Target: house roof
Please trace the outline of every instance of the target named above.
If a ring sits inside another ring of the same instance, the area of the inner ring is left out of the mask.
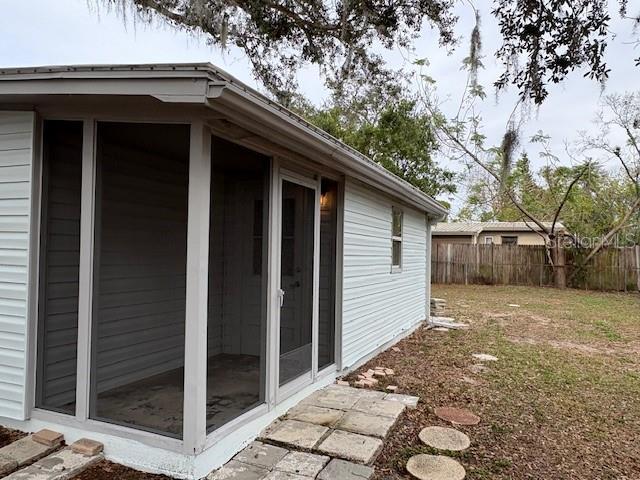
[[[447,211],[440,203],[370,159],[224,71],[209,63],[187,64],[99,65],[79,65],[12,68],[0,68],[0,101],[18,98],[22,95],[115,95],[150,96],[167,103],[201,104],[213,108],[223,105],[234,111],[239,110],[265,125],[271,126],[282,134],[285,130],[291,144],[299,148],[305,147],[348,175],[382,190],[428,213],[436,220],[444,217]]]
[[[532,222],[438,222],[432,230],[432,235],[476,235],[485,232],[520,232],[533,231],[538,232],[542,229]],[[567,231],[562,223],[556,222],[556,231],[563,232]],[[550,229],[552,226],[552,222],[542,222],[542,224]]]

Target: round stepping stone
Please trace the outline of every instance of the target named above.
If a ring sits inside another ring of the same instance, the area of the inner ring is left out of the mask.
[[[466,449],[470,446],[470,440],[468,436],[457,430],[450,428],[435,426],[423,428],[419,435],[420,440],[426,445],[439,450],[456,451],[462,451]]]
[[[472,425],[476,425],[480,422],[480,418],[467,409],[462,409],[451,407],[439,407],[434,410],[435,415],[441,419],[449,422],[455,425],[464,425],[468,426]]]
[[[492,355],[481,353],[477,354],[473,354],[472,356],[476,359],[480,361],[498,361],[497,357]]]
[[[420,480],[462,480],[466,477],[466,472],[463,466],[458,462],[450,457],[429,455],[425,454],[420,454],[410,458],[406,466],[407,471],[414,477]]]

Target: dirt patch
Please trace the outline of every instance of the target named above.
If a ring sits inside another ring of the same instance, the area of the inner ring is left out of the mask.
[[[74,478],[74,480],[170,480],[170,477],[160,475],[156,475],[138,471],[105,460],[84,471],[84,472]]]
[[[5,446],[27,435],[26,433],[21,432],[3,427],[0,426],[0,448]]]

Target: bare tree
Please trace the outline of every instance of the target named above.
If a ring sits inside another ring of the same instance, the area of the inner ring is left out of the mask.
[[[522,100],[518,101],[506,123],[500,146],[486,147],[481,117],[477,109],[477,102],[485,97],[484,90],[477,82],[477,69],[481,67],[479,45],[474,46],[473,34],[470,56],[464,62],[469,72],[469,78],[455,115],[449,119],[442,112],[441,105],[437,97],[433,79],[423,74],[419,75],[419,97],[432,120],[432,127],[438,139],[442,149],[453,157],[476,166],[486,173],[489,179],[495,182],[498,199],[510,202],[520,213],[521,217],[530,227],[532,231],[540,233],[546,240],[547,253],[554,272],[554,282],[557,287],[562,288],[566,287],[566,279],[564,247],[558,239],[558,226],[561,213],[572,191],[580,180],[585,176],[591,167],[591,162],[587,161],[580,165],[559,201],[554,213],[550,219],[544,219],[532,212],[519,198],[508,181],[519,140],[520,124],[515,120],[523,104]]]
[[[630,182],[633,194],[630,198],[630,203],[627,210],[591,250],[573,272],[571,280],[590,262],[592,258],[622,230],[630,225],[638,215],[640,211],[640,92],[615,94],[605,96],[602,102],[602,108],[595,119],[597,135],[582,134],[582,144],[585,151],[603,153],[609,158],[619,163],[622,170]],[[613,140],[612,137],[619,137],[619,141]]]

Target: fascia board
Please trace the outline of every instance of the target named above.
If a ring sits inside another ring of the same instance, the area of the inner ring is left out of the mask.
[[[176,103],[194,103],[205,104],[210,81],[206,78],[71,78],[50,79],[35,78],[33,79],[0,79],[0,96],[5,95],[108,95],[131,96],[152,96],[162,101]]]

